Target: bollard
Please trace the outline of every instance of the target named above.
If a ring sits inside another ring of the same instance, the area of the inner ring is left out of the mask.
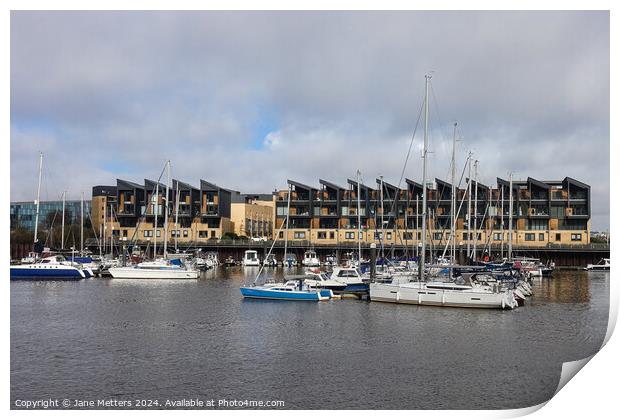
[[[371,281],[374,281],[376,276],[376,259],[377,249],[376,243],[371,243],[370,246],[370,277]]]

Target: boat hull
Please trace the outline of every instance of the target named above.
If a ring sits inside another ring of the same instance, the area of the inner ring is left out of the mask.
[[[509,300],[508,295],[492,293],[472,292],[459,292],[448,290],[433,290],[403,287],[397,285],[381,283],[372,283],[370,286],[370,300],[372,301],[420,305],[439,306],[473,308],[482,308],[511,309],[517,306],[517,304],[513,297]]]
[[[200,275],[200,271],[194,271],[178,269],[152,269],[144,268],[122,267],[113,267],[108,270],[110,274],[113,278],[132,279],[198,279]]]
[[[35,265],[31,266],[10,266],[10,276],[11,280],[26,280],[30,279],[35,280],[81,280],[86,277],[83,271],[73,267],[45,267],[42,265]]]
[[[240,288],[241,293],[244,298],[258,299],[281,300],[306,301],[317,301],[329,299],[328,295],[322,291],[283,291],[249,287]]]

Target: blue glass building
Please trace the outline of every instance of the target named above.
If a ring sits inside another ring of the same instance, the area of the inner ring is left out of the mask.
[[[11,202],[10,207],[10,230],[21,228],[34,231],[36,208],[34,201],[30,202]],[[56,213],[56,219],[54,223],[60,225],[62,218],[62,201],[41,201],[39,211],[39,225],[43,224],[49,217],[53,218]],[[64,220],[66,225],[75,224],[80,224],[80,212],[81,200],[68,200],[64,203],[68,218]],[[91,200],[84,200],[84,219],[87,220],[91,210]]]

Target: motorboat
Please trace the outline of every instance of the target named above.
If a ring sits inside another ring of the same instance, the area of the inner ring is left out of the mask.
[[[315,251],[313,250],[309,250],[304,253],[304,257],[302,261],[302,265],[308,267],[316,267],[320,266],[320,261]]]
[[[258,299],[281,300],[306,301],[325,301],[330,300],[333,296],[332,290],[312,288],[304,283],[303,279],[290,280],[285,283],[267,283],[263,285],[254,285],[240,288],[240,292],[244,298]]]
[[[296,267],[298,264],[297,259],[295,254],[290,253],[286,255],[286,256],[283,260],[283,266],[288,267]]]
[[[584,269],[584,270],[591,271],[610,271],[610,258],[603,258],[596,264],[588,264]]]
[[[364,294],[368,293],[370,283],[368,279],[364,279],[359,271],[356,267],[341,266],[334,267],[330,277],[333,280],[341,282],[346,284],[346,286],[342,293]]]
[[[276,267],[278,264],[278,262],[274,255],[268,255],[264,260],[263,265],[269,267]]]
[[[253,250],[246,250],[242,261],[242,265],[247,266],[259,266],[260,264],[260,260],[259,260],[257,251]]]
[[[10,265],[10,276],[11,280],[24,280],[28,279],[33,280],[78,280],[85,279],[87,276],[84,270],[67,262],[63,256],[55,255],[39,259],[32,263],[15,265]]]
[[[308,270],[304,275],[294,276],[285,276],[285,280],[303,280],[307,286],[315,288],[328,289],[335,293],[344,293],[347,286],[346,282],[332,278],[329,273],[323,272],[325,271],[315,270]]]

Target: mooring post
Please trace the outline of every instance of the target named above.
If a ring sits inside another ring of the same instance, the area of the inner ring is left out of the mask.
[[[377,247],[376,243],[371,243],[370,246],[370,275],[371,281],[374,281],[376,276],[376,261]]]

